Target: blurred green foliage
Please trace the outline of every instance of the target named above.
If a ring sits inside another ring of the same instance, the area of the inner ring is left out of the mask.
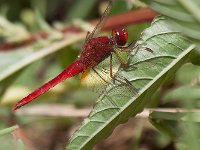
[[[78,18],[84,21],[100,17],[105,7],[103,1],[85,0],[16,0],[0,0],[0,45],[6,43],[19,43],[31,35],[36,32],[44,31],[50,35],[45,39],[38,38],[36,42],[24,47],[17,48],[7,52],[0,52],[0,95],[1,99],[0,114],[0,132],[8,131],[0,139],[0,150],[11,149],[24,149],[24,145],[21,140],[15,140],[7,128],[18,123],[28,134],[31,141],[41,141],[41,143],[33,143],[33,145],[39,149],[43,149],[45,144],[49,142],[51,148],[57,150],[60,141],[60,136],[62,136],[62,149],[66,144],[66,137],[69,137],[70,128],[76,128],[75,124],[79,124],[79,118],[32,116],[15,115],[9,107],[18,100],[18,96],[23,97],[25,92],[36,88],[49,79],[55,76],[73,61],[77,57],[81,50],[84,37],[79,38],[52,52],[47,52],[44,56],[41,48],[50,47],[64,38],[59,29],[69,25],[73,20]],[[151,127],[146,127],[146,122],[140,121],[136,127],[137,133],[133,133],[133,149],[137,149],[145,138],[143,133],[151,128],[156,135],[152,136],[152,143],[156,143],[158,149],[161,150],[172,144],[178,150],[199,150],[199,113],[165,112],[153,111],[149,117],[151,123],[160,131],[159,133]],[[175,109],[180,107],[184,109],[192,111],[200,108],[200,90],[200,60],[199,51],[195,50],[191,55],[187,63],[177,70],[176,74],[172,74],[167,77],[168,79],[163,86],[158,89],[156,93],[151,93],[151,101],[149,100],[148,107],[161,108],[168,108]],[[155,0],[147,1],[143,0],[154,9],[166,17],[173,25],[198,46],[199,46],[199,23],[198,19],[199,5],[199,0],[186,1],[182,0],[156,1]],[[92,106],[98,95],[85,87],[80,86],[79,77],[74,77],[39,98],[35,105],[51,103],[73,105],[79,108]],[[127,12],[130,8],[137,9],[146,6],[140,2],[136,1],[134,7],[130,1],[119,0],[115,0],[112,10],[111,15]],[[143,30],[150,26],[150,23],[146,22],[140,24],[128,26],[129,36],[129,43],[137,40]],[[38,57],[23,66],[19,67],[28,56]],[[195,11],[191,11],[190,6],[196,6]],[[50,141],[42,141],[43,139],[47,139]],[[10,95],[9,101],[7,95]],[[39,55],[35,56],[38,51]],[[57,143],[53,146],[50,144]]]

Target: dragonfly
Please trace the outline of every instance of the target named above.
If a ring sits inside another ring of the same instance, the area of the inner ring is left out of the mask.
[[[77,59],[73,62],[63,71],[54,78],[43,85],[18,102],[18,103],[11,109],[16,110],[28,103],[32,101],[42,94],[46,92],[61,82],[78,74],[82,73],[84,77],[87,73],[89,69],[93,69],[95,72],[95,67],[100,63],[110,56],[110,77],[114,79],[114,76],[112,70],[112,55],[114,54],[119,61],[122,65],[126,65],[127,64],[120,56],[115,49],[119,49],[121,51],[125,52],[129,52],[131,47],[132,43],[128,46],[124,46],[127,42],[128,38],[128,31],[124,28],[117,28],[112,30],[112,34],[111,37],[106,36],[102,36],[96,37],[95,36],[97,33],[101,28],[105,22],[106,17],[107,17],[111,10],[112,6],[112,1],[109,1],[108,5],[101,18],[91,33],[89,32],[87,33],[85,41],[83,45],[82,51]]]

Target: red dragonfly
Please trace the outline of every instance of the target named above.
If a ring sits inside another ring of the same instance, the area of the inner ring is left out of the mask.
[[[117,58],[121,63],[125,64],[125,63],[120,57],[116,51],[115,49],[118,49],[122,51],[126,51],[129,46],[127,47],[124,46],[126,43],[128,39],[128,33],[127,29],[119,28],[112,30],[112,36],[110,37],[106,36],[94,37],[98,30],[100,30],[105,20],[105,18],[110,12],[112,4],[112,1],[110,1],[98,24],[97,24],[92,33],[88,32],[83,49],[79,57],[61,73],[51,80],[43,85],[21,100],[13,107],[13,110],[16,110],[21,107],[30,102],[53,87],[63,81],[80,73],[84,73],[89,71],[87,70],[96,66],[108,57],[110,56],[110,66],[112,63],[112,56],[114,53],[117,57]],[[110,69],[110,77],[113,78],[112,69]]]

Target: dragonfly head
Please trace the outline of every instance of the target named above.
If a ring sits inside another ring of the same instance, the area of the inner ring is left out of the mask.
[[[128,39],[128,31],[126,29],[122,28],[116,28],[118,29],[113,29],[112,32],[112,36],[114,40],[118,46],[124,46],[126,43]]]

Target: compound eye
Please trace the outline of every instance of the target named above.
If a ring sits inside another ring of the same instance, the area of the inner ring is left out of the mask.
[[[128,39],[128,31],[126,29],[122,28],[120,28],[112,30],[112,34],[113,38],[119,47],[120,46],[124,46],[126,43]]]

